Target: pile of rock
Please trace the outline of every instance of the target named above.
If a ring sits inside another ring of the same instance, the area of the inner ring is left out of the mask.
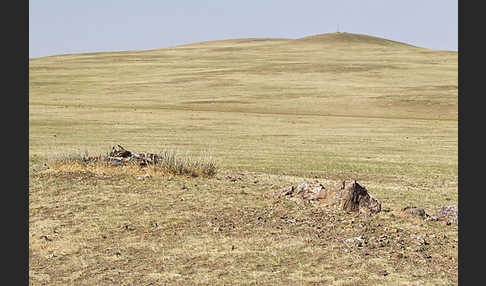
[[[376,213],[381,211],[381,202],[371,196],[366,188],[358,184],[356,180],[347,185],[345,180],[337,188],[327,189],[320,183],[313,184],[306,181],[298,185],[297,187],[293,186],[287,187],[281,190],[281,194],[286,197],[293,200],[318,200],[323,202],[329,206],[341,209],[347,211],[357,212]]]
[[[142,152],[143,153],[135,153],[127,150],[120,145],[116,145],[118,146],[113,146],[111,152],[104,159],[99,156],[93,157],[88,157],[84,158],[84,162],[92,162],[102,160],[110,162],[115,165],[123,165],[131,163],[137,163],[142,166],[152,165],[153,164],[157,164],[158,160],[159,160],[159,156],[155,154]]]
[[[381,212],[382,202],[372,197],[367,189],[359,184],[355,180],[348,184],[344,181],[337,187],[328,189],[319,183],[310,183],[306,181],[296,186],[292,185],[287,187],[281,188],[279,192],[273,194],[282,197],[296,202],[311,201],[319,201],[330,207],[347,211],[355,212],[376,213]],[[412,206],[408,206],[392,213],[401,215],[412,216],[433,221],[441,221],[449,225],[453,223],[458,223],[458,205],[452,205],[450,206],[445,206],[432,215],[427,214],[423,208]]]
[[[141,152],[143,153],[134,153],[127,150],[120,145],[117,145],[118,149],[113,146],[111,151],[107,159],[107,160],[112,162],[116,164],[123,164],[135,162],[140,164],[142,166],[150,165],[152,164],[156,164],[159,158],[156,154]]]

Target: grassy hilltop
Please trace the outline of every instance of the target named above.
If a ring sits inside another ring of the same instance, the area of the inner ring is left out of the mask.
[[[234,283],[238,284],[325,283],[342,285],[381,284],[448,285],[457,281],[457,227],[402,218],[389,218],[386,213],[372,218],[352,218],[345,214],[336,214],[337,220],[290,224],[279,218],[315,219],[315,209],[261,197],[278,187],[316,179],[331,186],[341,179],[358,179],[388,210],[415,205],[432,212],[445,205],[457,204],[458,86],[458,52],[433,50],[366,35],[346,33],[331,33],[292,39],[234,39],[197,43],[153,50],[59,55],[29,60],[30,241],[31,284],[62,284],[105,283],[112,273],[136,285],[144,283],[195,284]],[[87,152],[91,154],[107,153],[115,143],[135,152],[173,150],[193,157],[209,152],[221,170],[215,178],[156,177],[141,181],[129,176],[39,168],[49,157]],[[341,238],[359,235],[360,228],[356,228],[356,219],[400,241],[400,235],[429,234],[431,243],[417,250],[414,246],[399,248],[388,246],[365,252],[351,249],[343,253]],[[181,192],[181,185],[187,186],[190,192]],[[322,257],[333,257],[332,261],[322,261]],[[396,260],[397,252],[406,258]]]

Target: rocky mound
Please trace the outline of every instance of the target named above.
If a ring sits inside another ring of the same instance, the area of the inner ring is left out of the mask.
[[[356,180],[355,180],[348,184],[344,181],[342,183],[339,187],[332,189],[327,189],[321,184],[314,184],[307,182],[303,182],[296,187],[294,186],[287,187],[282,190],[282,195],[290,199],[296,200],[319,200],[330,206],[347,211],[356,212],[376,213],[381,211],[381,201],[375,199],[371,196],[366,188],[358,184]]]

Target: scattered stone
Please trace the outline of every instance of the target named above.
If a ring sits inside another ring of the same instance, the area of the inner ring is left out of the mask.
[[[436,212],[434,216],[433,216],[436,220],[445,222],[445,223],[449,225],[453,223],[458,223],[458,206],[456,205],[451,205],[449,206],[445,206]]]
[[[424,236],[422,236],[418,235],[420,236],[415,236],[416,241],[418,245],[429,245],[430,243],[426,241]]]
[[[378,274],[383,276],[387,276],[389,273],[385,268],[384,270],[380,270],[378,273]]]
[[[457,205],[452,205],[450,206],[446,206],[437,211],[433,216],[427,214],[423,208],[412,206],[408,206],[400,210],[399,213],[403,215],[418,217],[430,221],[442,221],[449,225],[453,223],[458,223],[458,209]]]
[[[356,237],[345,239],[344,241],[345,243],[349,243],[354,245],[358,247],[361,247],[365,241],[363,237],[361,236],[357,237]]]
[[[225,176],[224,178],[232,182],[234,182],[238,181],[238,179],[242,180],[240,179],[242,178],[231,177],[233,176]]]

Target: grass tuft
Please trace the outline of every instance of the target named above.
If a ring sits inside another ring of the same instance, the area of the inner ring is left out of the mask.
[[[160,169],[164,172],[168,174],[179,175],[188,175],[194,177],[202,176],[205,177],[213,177],[217,172],[217,168],[216,164],[210,155],[205,156],[200,158],[195,158],[190,156],[186,156],[182,157],[173,151],[165,151],[159,154],[159,162],[153,167]]]
[[[173,175],[195,177],[212,177],[216,175],[218,168],[216,163],[210,154],[203,154],[199,157],[189,156],[183,156],[174,151],[164,151],[158,154],[159,158],[156,164],[146,166],[142,166],[137,162],[131,162],[120,165],[117,165],[107,160],[109,154],[90,156],[87,151],[83,154],[70,154],[60,153],[50,156],[47,160],[47,165],[54,169],[73,172],[76,171],[88,171],[99,174],[125,174],[138,175],[149,174],[152,176],[162,176]]]

